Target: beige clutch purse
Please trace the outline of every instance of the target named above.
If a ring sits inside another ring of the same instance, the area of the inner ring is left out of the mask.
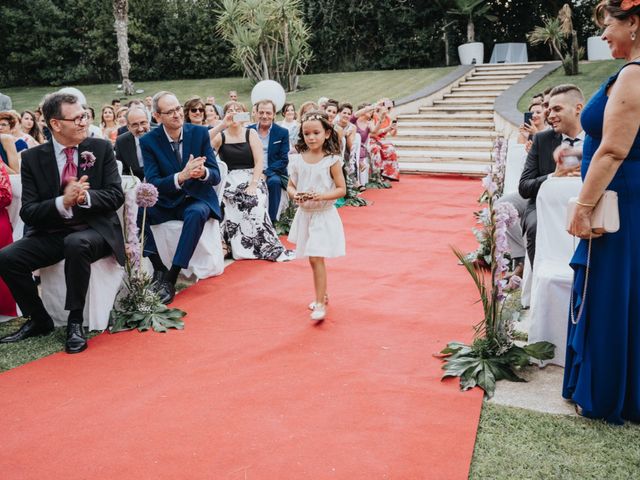
[[[607,189],[597,203],[592,213],[591,220],[591,225],[593,229],[600,229],[607,233],[614,233],[619,230],[620,224],[618,205],[618,199],[617,192]],[[576,205],[577,197],[573,197],[568,201],[567,216],[567,228],[568,230]]]

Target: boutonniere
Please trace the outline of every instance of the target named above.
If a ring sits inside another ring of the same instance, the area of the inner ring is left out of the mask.
[[[88,151],[83,151],[80,156],[83,162],[79,164],[81,165],[80,166],[83,170],[87,170],[93,167],[95,163],[96,159],[95,155],[92,152]]]

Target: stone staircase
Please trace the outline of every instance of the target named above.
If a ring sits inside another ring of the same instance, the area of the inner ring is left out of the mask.
[[[420,106],[417,113],[402,114],[398,116],[398,133],[394,140],[402,172],[446,173],[472,175],[483,175],[487,166],[491,164],[491,153],[494,139],[497,134],[494,121],[494,104],[497,97],[510,87],[544,64],[538,63],[525,64],[488,64],[478,65],[464,78],[455,82],[446,90],[441,99],[432,100]]]

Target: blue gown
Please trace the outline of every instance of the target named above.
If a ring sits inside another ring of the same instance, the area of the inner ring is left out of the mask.
[[[588,285],[583,315],[574,326],[569,316],[566,359],[563,386],[563,397],[572,400],[582,408],[584,417],[603,419],[614,424],[621,424],[626,420],[640,423],[640,134],[637,134],[630,151],[607,188],[618,193],[620,220],[620,230],[615,233],[608,233],[592,241],[592,246]],[[602,139],[604,113],[608,98],[606,92],[619,76],[619,71],[605,82],[584,108],[581,119],[586,136],[583,148],[582,174],[583,180],[592,158]],[[573,308],[576,316],[581,303],[587,260],[588,241],[581,240],[570,264],[575,271]]]

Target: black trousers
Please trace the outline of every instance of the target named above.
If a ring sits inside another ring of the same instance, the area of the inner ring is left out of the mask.
[[[535,246],[537,227],[537,213],[535,207],[533,209],[526,211],[521,223],[522,225],[522,229],[526,237],[527,241],[527,253],[532,267],[533,267],[535,255],[536,245]]]
[[[0,250],[0,276],[6,283],[24,316],[28,317],[37,322],[46,322],[48,317],[32,276],[32,271],[65,260],[65,280],[67,289],[65,309],[83,311],[90,277],[92,263],[112,253],[111,248],[100,234],[90,228],[79,231],[72,230],[56,233],[38,234],[23,238]]]

